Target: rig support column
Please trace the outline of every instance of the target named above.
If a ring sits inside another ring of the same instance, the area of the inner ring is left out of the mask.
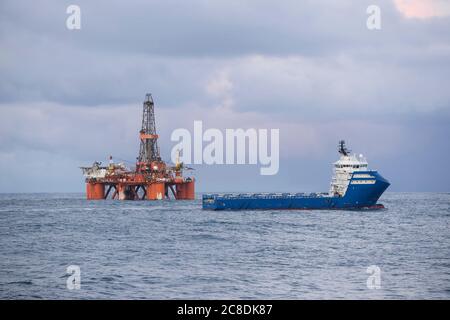
[[[194,200],[195,198],[195,185],[194,181],[188,181],[178,184],[176,184],[176,188],[177,198],[179,200]]]
[[[90,200],[100,200],[104,199],[105,193],[105,188],[104,184],[100,183],[97,183],[90,182],[86,183],[86,189],[87,199]]]
[[[118,196],[119,200],[126,200],[125,187],[123,184],[119,184],[117,185],[118,189]]]
[[[119,200],[134,200],[135,198],[135,194],[130,185],[120,183],[116,186],[118,186],[118,196]]]
[[[188,200],[194,200],[195,198],[195,181],[193,180],[185,183],[185,199]]]
[[[176,198],[177,200],[181,200],[185,199],[185,185],[184,183],[182,184],[176,184]]]
[[[150,200],[160,200],[165,198],[165,183],[161,182],[155,182],[157,183],[152,183],[148,185],[146,191],[147,199]]]

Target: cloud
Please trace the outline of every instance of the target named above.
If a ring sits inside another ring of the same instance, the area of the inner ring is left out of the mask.
[[[324,180],[329,178],[328,164],[335,159],[335,142],[346,137],[355,151],[367,154],[370,159],[386,161],[385,169],[395,178],[396,170],[390,170],[390,164],[402,174],[398,179],[408,189],[407,172],[401,170],[406,160],[411,168],[421,168],[426,153],[433,152],[442,164],[450,158],[447,144],[450,98],[447,84],[450,71],[450,42],[448,36],[450,21],[445,7],[436,0],[417,8],[417,2],[385,0],[376,1],[382,11],[382,30],[370,32],[366,27],[366,9],[373,1],[328,0],[306,1],[173,1],[78,1],[82,12],[82,30],[70,31],[65,28],[66,8],[71,1],[49,1],[31,2],[18,0],[0,2],[0,154],[1,174],[8,174],[8,183],[0,186],[0,190],[7,191],[14,184],[19,191],[29,172],[33,172],[33,188],[40,190],[45,186],[46,166],[51,166],[54,185],[83,185],[77,166],[108,158],[109,154],[133,162],[137,152],[142,101],[147,91],[152,93],[156,103],[157,129],[161,136],[161,149],[167,160],[170,152],[169,136],[172,130],[181,127],[189,129],[194,120],[203,120],[206,127],[227,128],[280,128],[282,165],[279,176],[263,179],[255,176],[256,172],[230,168],[203,168],[199,174],[206,189],[213,187],[208,175],[229,179],[234,173],[246,178],[246,188],[263,185],[282,186],[292,178],[291,188],[298,182],[293,177],[301,163]],[[440,174],[431,170],[440,188],[447,190],[448,172]],[[59,178],[55,171],[68,172]],[[426,173],[413,173],[424,178]],[[428,182],[426,188],[436,187]],[[19,164],[25,158],[28,164]]]
[[[234,88],[230,89],[236,109],[276,113],[283,113],[288,117],[295,114],[305,117],[313,117],[319,113],[323,116],[325,111],[329,116],[347,116],[351,114],[366,115],[394,114],[412,112],[431,112],[449,109],[450,95],[445,89],[447,75],[450,70],[446,65],[439,67],[433,65],[405,66],[389,60],[383,62],[351,59],[347,56],[339,56],[331,58],[308,58],[296,56],[279,57],[252,56],[233,61],[226,66]]]
[[[383,112],[396,109],[409,111],[444,108],[450,99],[443,87],[449,70],[450,45],[446,31],[450,26],[450,19],[426,22],[405,20],[397,12],[392,1],[382,0],[383,29],[373,33],[366,28],[366,3],[349,1],[285,1],[280,4],[267,1],[230,3],[226,1],[199,1],[175,3],[159,1],[149,4],[139,1],[121,5],[116,2],[80,2],[83,23],[80,31],[65,30],[66,2],[43,1],[38,4],[20,1],[2,1],[0,28],[0,102],[36,101],[89,106],[132,103],[147,91],[152,91],[156,99],[166,106],[215,103],[215,97],[203,89],[208,82],[210,92],[218,74],[226,73],[227,81],[235,85],[227,91],[236,108],[261,112],[295,110],[333,108],[343,112],[357,108]]]
[[[409,18],[419,18],[424,19],[434,17],[444,17],[450,15],[450,3],[446,0],[394,0],[395,4],[402,14]]]

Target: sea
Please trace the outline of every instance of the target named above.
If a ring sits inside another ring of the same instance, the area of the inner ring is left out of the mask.
[[[450,193],[386,193],[379,200],[387,209],[375,211],[206,211],[201,209],[201,194],[196,201],[86,201],[83,194],[0,194],[0,299],[450,299]]]

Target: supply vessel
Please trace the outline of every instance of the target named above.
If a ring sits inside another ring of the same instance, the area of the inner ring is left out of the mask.
[[[202,197],[202,205],[203,209],[215,210],[235,210],[280,209],[384,209],[384,205],[376,203],[385,190],[389,187],[390,183],[376,171],[368,169],[368,164],[365,158],[361,155],[351,154],[345,145],[345,141],[341,140],[338,146],[338,151],[340,155],[340,159],[333,164],[334,168],[334,173],[329,192],[315,193],[264,193],[242,194],[204,194]]]

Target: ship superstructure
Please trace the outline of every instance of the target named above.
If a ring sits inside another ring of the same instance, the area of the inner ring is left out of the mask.
[[[368,170],[368,164],[366,160],[361,153],[358,157],[356,154],[351,154],[351,151],[347,149],[345,145],[345,141],[341,140],[339,143],[338,151],[340,155],[340,159],[333,164],[334,174],[332,178],[330,192],[329,192],[331,196],[344,196],[347,190],[350,181],[354,172],[360,172]]]

